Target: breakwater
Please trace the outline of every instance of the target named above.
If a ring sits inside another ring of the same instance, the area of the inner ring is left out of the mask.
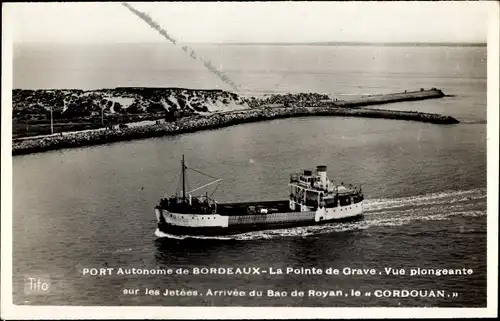
[[[338,107],[350,107],[350,108],[367,106],[372,105],[380,105],[390,103],[400,102],[407,101],[415,101],[420,100],[441,98],[445,96],[445,95],[441,90],[434,88],[428,90],[422,89],[418,91],[408,91],[397,93],[374,95],[365,96],[361,98],[350,100],[339,100],[327,102],[323,102],[327,105]]]
[[[334,116],[357,117],[384,118],[426,122],[437,124],[454,124],[459,122],[455,118],[436,114],[406,111],[398,111],[374,109],[352,108],[312,107],[263,107],[252,109],[223,113],[217,113],[206,116],[197,115],[183,118],[173,122],[165,122],[149,125],[111,130],[98,130],[65,134],[31,139],[13,140],[12,147],[13,155],[25,154],[59,149],[94,145],[122,141],[180,134],[204,130],[215,129],[238,124],[282,118],[309,116]]]
[[[379,105],[398,102],[441,98],[447,96],[440,90],[435,88],[427,89],[421,88],[420,90],[399,92],[398,93],[380,94],[366,95],[359,98],[346,100],[332,99],[327,95],[315,93],[278,94],[272,94],[268,96],[259,98],[252,97],[243,99],[250,108],[262,107],[268,105],[279,105],[299,107],[319,107],[323,106],[353,108],[374,105]]]

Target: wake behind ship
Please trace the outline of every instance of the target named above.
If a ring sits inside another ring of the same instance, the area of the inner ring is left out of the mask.
[[[327,167],[323,165],[317,167],[315,173],[311,170],[305,170],[301,173],[290,174],[289,187],[289,200],[225,203],[220,203],[206,194],[195,198],[191,193],[220,181],[219,179],[190,191],[186,192],[185,179],[186,167],[183,155],[181,164],[182,172],[182,189],[181,194],[161,199],[155,209],[158,226],[156,233],[159,237],[161,233],[189,236],[210,236],[235,234],[261,230],[276,229],[332,223],[337,221],[358,218],[362,215],[364,197],[360,187],[340,185],[336,185],[327,178]]]

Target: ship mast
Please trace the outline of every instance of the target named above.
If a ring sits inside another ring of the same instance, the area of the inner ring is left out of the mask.
[[[182,156],[182,163],[181,161],[182,167],[182,198],[184,202],[186,201],[185,188],[185,168],[184,153]]]

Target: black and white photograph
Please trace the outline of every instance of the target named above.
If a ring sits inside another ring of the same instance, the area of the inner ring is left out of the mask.
[[[307,2],[49,2],[3,3],[2,17],[2,319],[27,318],[286,318],[497,317],[498,279],[498,3],[485,1],[459,2]]]

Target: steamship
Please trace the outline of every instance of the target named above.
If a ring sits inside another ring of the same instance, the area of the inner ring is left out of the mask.
[[[186,170],[191,169],[186,166],[183,154],[181,163],[182,177],[182,185],[181,194],[177,193],[169,198],[162,198],[155,207],[157,223],[156,236],[162,236],[166,234],[188,236],[211,236],[235,234],[261,230],[277,229],[324,224],[360,218],[363,213],[363,203],[364,197],[360,186],[346,185],[342,183],[337,185],[327,178],[327,167],[323,165],[317,166],[315,171],[309,170],[291,174],[288,184],[289,190],[289,199],[285,200],[227,203],[219,203],[207,194],[193,197],[193,193],[222,180],[218,179],[190,191],[186,191]]]

